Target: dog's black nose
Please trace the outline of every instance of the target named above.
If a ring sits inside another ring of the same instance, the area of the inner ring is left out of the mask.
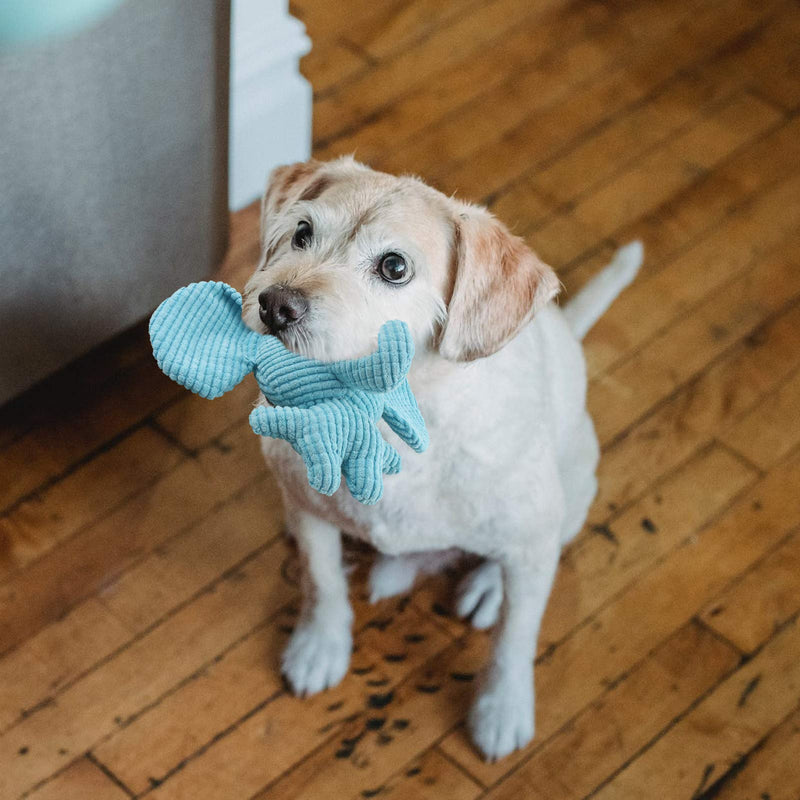
[[[301,320],[309,310],[309,304],[304,292],[281,285],[273,285],[262,291],[258,296],[260,318],[271,334],[276,334]]]

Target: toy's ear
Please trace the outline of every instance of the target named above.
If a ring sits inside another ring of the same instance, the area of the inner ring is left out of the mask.
[[[506,227],[483,208],[454,201],[455,253],[455,270],[452,294],[448,306],[446,322],[439,343],[439,351],[442,356],[452,361],[469,361],[490,355],[507,343],[535,313],[558,293],[559,282],[553,270],[538,258],[521,239],[511,234]]]
[[[236,290],[222,282],[200,282],[181,288],[159,306],[150,319],[149,330],[153,352],[159,366],[169,377],[204,398],[218,397],[236,386],[253,368],[260,335],[247,328],[241,318],[242,298]]]
[[[328,365],[332,373],[343,383],[353,388],[375,392],[388,392],[397,387],[407,374],[414,354],[414,345],[408,326],[402,321],[394,320],[386,323],[381,327],[378,337],[378,349],[368,356],[356,359],[333,362]]]

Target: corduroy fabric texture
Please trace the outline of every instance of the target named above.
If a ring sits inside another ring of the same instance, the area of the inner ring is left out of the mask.
[[[386,322],[379,332],[377,352],[363,358],[325,363],[291,353],[277,338],[250,330],[242,320],[242,297],[235,289],[221,282],[200,282],[181,288],[161,304],[151,317],[149,329],[154,354],[160,368],[172,379],[204,398],[215,398],[234,388],[251,371],[270,406],[259,406],[250,414],[250,424],[256,434],[287,440],[305,461],[310,486],[327,496],[339,489],[342,474],[351,493],[360,503],[375,504],[383,495],[383,475],[400,471],[400,456],[382,437],[376,425],[381,416],[396,434],[419,453],[429,444],[425,425],[406,377],[415,350],[407,325],[399,321]]]

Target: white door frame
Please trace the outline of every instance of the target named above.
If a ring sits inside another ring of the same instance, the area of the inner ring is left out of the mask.
[[[276,165],[309,159],[311,149],[312,90],[307,80],[299,73],[299,58],[312,48],[304,24],[289,14],[287,0],[231,0],[231,54],[229,132],[229,206],[232,211],[244,207],[262,194],[268,172]]]

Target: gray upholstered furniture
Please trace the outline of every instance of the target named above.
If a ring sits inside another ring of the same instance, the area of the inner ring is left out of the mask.
[[[229,4],[220,0],[129,0],[97,25],[67,40],[54,41],[21,51],[0,52],[0,404],[107,337],[142,319],[177,286],[208,275],[223,256],[227,232],[227,149],[229,34]]]

